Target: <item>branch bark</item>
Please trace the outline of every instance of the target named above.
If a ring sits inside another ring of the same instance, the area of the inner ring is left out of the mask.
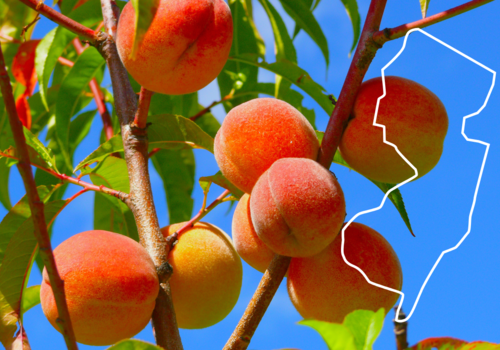
[[[152,96],[155,93],[141,86],[141,88],[139,99],[139,105],[135,116],[133,126],[144,130],[147,126],[147,121],[148,113]]]
[[[406,322],[402,322],[404,323],[397,322],[394,318],[393,323],[394,321],[394,331],[396,338],[396,340],[397,350],[403,350],[408,349],[409,345],[407,341],[407,331],[408,323]],[[406,318],[406,314],[401,310],[399,314],[399,318],[404,319]],[[393,309],[397,312],[397,306]]]
[[[370,5],[365,23],[355,53],[335,107],[328,124],[325,133],[318,158],[318,162],[326,168],[329,169],[340,141],[344,129],[348,121],[355,99],[357,92],[368,69],[377,51],[382,46],[372,40],[372,35],[379,30],[379,28],[387,0],[372,0]]]
[[[20,156],[20,160],[17,166],[22,177],[29,203],[34,227],[34,233],[40,248],[40,255],[47,270],[54,295],[59,316],[56,321],[59,326],[65,340],[67,348],[71,350],[78,350],[67,306],[64,289],[64,285],[57,270],[45,219],[43,202],[39,198],[31,167],[28,149],[24,135],[22,123],[18,117],[9,77],[6,68],[3,53],[0,47],[0,79],[1,89],[8,115],[10,124],[17,149]]]
[[[93,44],[96,42],[98,32],[95,31],[73,20],[57,11],[46,5],[42,1],[32,0],[19,0],[26,5],[35,10],[49,19],[62,26],[74,33],[84,38]]]
[[[115,99],[115,105],[120,122],[125,158],[127,165],[131,191],[128,203],[136,222],[141,243],[148,251],[159,273],[160,281],[165,280],[162,271],[168,270],[163,267],[168,263],[167,244],[161,232],[154,204],[148,169],[148,145],[147,130],[133,126],[134,117],[137,110],[137,98],[130,84],[127,73],[119,57],[115,42],[118,13],[116,5],[113,0],[101,0],[104,24],[107,34],[100,34],[98,48],[106,61],[110,72]],[[160,291],[153,314],[153,325],[157,344],[168,350],[179,350],[183,349],[173,307],[169,283],[161,283]]]
[[[464,4],[420,20],[402,25],[391,29],[387,28],[373,34],[373,40],[380,45],[382,45],[386,42],[392,40],[405,36],[408,31],[415,28],[424,28],[440,22],[471,10],[491,2],[494,0],[474,0]]]

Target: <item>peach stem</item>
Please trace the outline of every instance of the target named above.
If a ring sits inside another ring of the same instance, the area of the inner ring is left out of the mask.
[[[147,125],[147,120],[151,99],[154,93],[151,91],[141,86],[141,88],[139,99],[139,103],[137,111],[134,120],[133,125],[141,129],[145,129]]]

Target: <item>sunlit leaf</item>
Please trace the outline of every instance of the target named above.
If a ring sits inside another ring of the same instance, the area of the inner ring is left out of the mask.
[[[418,0],[420,1],[420,5],[422,14],[422,18],[426,18],[428,8],[430,1],[431,0]]]
[[[135,33],[134,42],[131,54],[131,58],[135,60],[135,55],[141,44],[145,34],[149,28],[156,14],[159,4],[159,0],[131,0],[133,7],[135,11]]]
[[[39,304],[40,304],[40,285],[35,285],[37,286],[32,286],[25,289],[24,289],[22,297],[21,308],[21,313],[23,314],[30,309],[35,306]]]
[[[342,324],[347,327],[351,332],[353,334],[356,347],[359,350],[372,350],[373,345],[380,333],[383,327],[385,315],[384,309],[382,308],[375,312],[368,310],[357,310],[347,315]]]
[[[341,324],[331,323],[321,321],[313,320],[304,320],[297,323],[313,328],[318,332],[321,336],[327,345],[329,350],[358,350],[355,345],[354,337],[350,330],[345,326]]]
[[[9,193],[9,180],[10,168],[7,164],[6,159],[0,159],[0,202],[4,207],[5,209],[10,210],[12,206],[11,203]]]
[[[351,21],[353,30],[353,41],[349,55],[353,52],[359,39],[361,30],[361,21],[358,9],[357,0],[341,0]],[[426,1],[422,0],[420,1]]]
[[[108,348],[108,350],[161,350],[163,349],[155,345],[145,342],[133,339],[128,339],[119,342],[116,344]]]
[[[166,194],[169,220],[169,224],[171,224],[188,221],[191,217],[194,201],[191,196],[194,188],[195,168],[195,161],[192,149],[184,149],[182,150],[162,150],[156,153],[152,158],[153,165],[163,181],[164,189]]]
[[[239,189],[234,185],[219,171],[215,175],[209,176],[204,176],[199,178],[199,182],[200,186],[203,190],[203,191],[207,191],[211,184],[214,183],[226,189],[230,190],[233,196],[238,199],[245,193]]]
[[[99,193],[95,193],[94,206],[94,229],[103,230],[120,233],[133,239],[139,242],[139,238],[137,228],[133,214],[125,204],[116,198]]]

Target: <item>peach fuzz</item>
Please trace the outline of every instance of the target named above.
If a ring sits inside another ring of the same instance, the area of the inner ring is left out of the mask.
[[[315,161],[304,158],[284,158],[276,161],[259,179],[250,196],[250,205],[252,222],[259,237],[271,250],[281,255],[293,257],[303,257],[315,255],[327,247],[335,238],[341,229],[345,215],[345,202],[343,192],[334,175]]]
[[[244,194],[240,199],[237,205],[233,216],[232,227],[232,236],[235,248],[240,257],[251,266],[264,274],[275,254],[265,243],[263,243],[256,233],[251,220],[250,209],[250,197],[248,194]]]
[[[231,48],[233,32],[232,16],[228,5],[222,0],[160,0],[157,12],[136,53],[136,58],[131,57],[135,33],[135,12],[131,2],[126,4],[120,16],[117,31],[117,46],[120,57],[127,70],[138,83],[147,89],[158,93],[177,95],[195,92],[209,84],[221,71],[227,60]]]
[[[435,94],[425,87],[411,80],[394,76],[385,77],[387,95],[381,100],[377,118],[377,122],[386,126],[387,141],[395,144],[406,158],[418,169],[419,178],[429,172],[438,162],[442,153],[444,141],[448,127],[448,120],[447,113],[443,104]],[[378,77],[367,81],[362,84],[356,98],[352,112],[351,118],[343,134],[339,147],[342,156],[352,168],[370,179],[386,183],[396,184],[404,181],[414,175],[413,169],[401,158],[393,147],[383,142],[383,129],[373,126],[374,116],[377,100],[383,93],[382,78]]]
[[[358,271],[345,263],[341,254],[342,235],[340,234],[329,247],[316,256],[305,258],[292,258],[288,273],[287,285],[290,298],[295,307],[302,317],[316,319],[329,322],[342,323],[346,315],[355,310],[362,309],[376,311],[383,306],[386,313],[391,309],[399,298],[399,294],[395,293],[370,285]],[[373,282],[398,290],[402,288],[402,272],[399,260],[396,254],[384,237],[374,230],[367,226],[359,223],[353,223],[345,230],[345,245],[344,250],[346,258],[349,262],[361,268]]]
[[[240,189],[249,194],[261,175],[278,159],[291,157],[316,159],[319,148],[319,143],[314,130],[305,117],[296,109],[286,102],[272,98],[258,98],[242,104],[232,109],[227,115],[215,138],[214,149],[215,158],[224,176]]]
[[[236,252],[229,236],[217,227],[207,223],[198,222],[191,228],[180,234],[177,243],[169,254],[169,262],[173,268],[174,272],[170,280],[171,293],[179,328],[192,329],[206,328],[213,325],[224,319],[230,312],[237,302],[242,284],[242,264],[240,258]],[[162,233],[166,237],[172,234],[182,227],[186,223],[179,223],[162,228]]]
[[[64,283],[69,312],[77,342],[89,345],[111,345],[123,339],[132,337],[143,329],[148,323],[151,317],[159,290],[159,281],[154,264],[147,252],[139,243],[125,236],[107,231],[95,230],[80,233],[66,240],[53,250],[58,270]],[[52,325],[59,331],[56,321],[58,315],[57,308],[46,270],[44,268],[40,294],[41,304],[44,313]]]

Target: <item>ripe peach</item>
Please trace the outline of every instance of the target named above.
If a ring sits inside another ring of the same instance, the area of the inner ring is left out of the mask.
[[[335,238],[341,229],[345,215],[345,202],[343,192],[334,175],[315,161],[304,158],[284,158],[276,161],[259,179],[252,192],[250,199],[250,205],[252,222],[259,237],[268,247],[278,254],[293,257],[303,257],[315,255],[328,246]]]
[[[191,228],[179,235],[178,241],[169,255],[169,261],[173,268],[174,272],[170,280],[171,294],[179,328],[194,329],[204,328],[214,325],[226,317],[237,302],[242,284],[242,263],[236,252],[229,236],[214,225],[198,222]],[[161,230],[165,237],[172,234],[186,223],[180,223],[165,227]]]
[[[263,273],[265,272],[274,256],[274,252],[259,238],[252,224],[250,212],[250,197],[248,194],[244,194],[240,199],[235,210],[232,223],[232,236],[235,248],[241,258],[247,262],[250,266]]]
[[[395,144],[406,158],[417,168],[419,177],[429,172],[438,162],[442,153],[444,140],[448,126],[448,118],[444,105],[435,94],[425,87],[413,81],[404,78],[393,76],[385,77],[387,95],[381,100],[377,118],[377,122],[386,126],[387,141]],[[402,182],[414,175],[414,171],[398,154],[395,149],[383,142],[383,130],[373,125],[374,116],[377,99],[383,94],[382,79],[378,77],[367,81],[362,84],[355,101],[350,122],[343,134],[339,148],[342,156],[353,169],[373,180],[393,184]]]
[[[165,0],[160,0],[157,12],[137,51],[135,58],[131,57],[135,33],[135,13],[132,3],[126,3],[120,18],[117,30],[117,48],[122,61],[127,70],[137,82],[149,90],[165,94],[179,95],[195,92],[209,84],[221,71],[227,60],[231,46],[233,29],[231,12],[227,4],[222,0],[185,0],[181,1]]]
[[[95,230],[80,233],[66,240],[53,250],[58,270],[63,280],[71,320],[77,341],[89,345],[109,345],[133,336],[143,329],[148,323],[151,317],[159,290],[159,281],[154,264],[147,252],[140,244],[125,236],[107,231]],[[59,330],[56,321],[58,314],[52,290],[46,270],[44,268],[40,294],[43,312],[54,327]]]
[[[305,117],[291,105],[281,100],[270,98],[258,98],[242,104],[232,109],[227,115],[215,138],[214,150],[215,158],[224,176],[244,192],[250,193],[258,179],[277,159],[291,157],[316,159],[319,147],[319,143],[314,130]]]
[[[342,235],[338,235],[329,247],[313,257],[292,259],[288,272],[287,287],[292,302],[302,317],[316,319],[329,322],[341,323],[346,315],[355,310],[360,309],[376,311],[383,306],[386,313],[392,308],[398,299],[400,295],[371,285],[365,279],[358,271],[345,263],[341,254]],[[359,223],[352,223],[345,231],[345,256],[349,262],[361,268],[373,282],[398,290],[402,289],[402,271],[398,257],[388,242],[377,232],[369,227]]]

